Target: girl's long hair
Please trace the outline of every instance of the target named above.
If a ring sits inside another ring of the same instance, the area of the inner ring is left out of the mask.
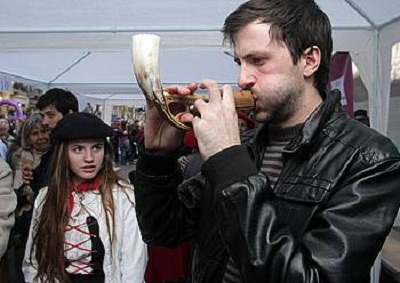
[[[38,264],[38,278],[43,282],[53,283],[58,282],[62,283],[71,282],[65,270],[64,243],[64,237],[69,215],[69,206],[68,202],[70,193],[70,187],[71,173],[69,168],[68,149],[68,142],[58,142],[50,164],[49,180],[47,193],[42,208],[40,215],[39,220],[34,227],[33,243],[31,251],[31,262],[34,255]],[[112,189],[119,178],[118,174],[114,171],[112,163],[113,157],[111,145],[105,140],[105,154],[102,168],[99,172],[104,178],[104,182],[100,185],[99,192],[101,195],[103,207],[106,214],[106,218],[107,230],[110,236],[110,246],[112,247],[115,232],[114,225],[114,214],[115,210]]]

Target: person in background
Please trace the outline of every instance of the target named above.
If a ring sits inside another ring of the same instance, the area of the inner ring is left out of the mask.
[[[60,120],[64,117],[69,114],[74,113],[79,111],[79,107],[77,98],[69,91],[62,89],[57,88],[53,88],[46,91],[39,99],[36,105],[43,117],[43,124],[49,128],[54,129]]]
[[[1,159],[6,160],[9,145],[13,142],[13,138],[14,139],[12,135],[10,135],[10,123],[8,119],[6,118],[0,118],[0,157]]]
[[[138,144],[136,139],[136,135],[140,126],[140,122],[139,120],[135,120],[131,126],[130,124],[129,135],[130,149],[129,160],[132,164],[136,158],[137,160],[138,152]]]
[[[56,125],[52,133],[55,144],[55,150],[52,158],[48,186],[41,190],[35,202],[34,212],[24,259],[23,270],[26,282],[43,282],[54,283],[58,282],[135,283],[143,283],[147,259],[146,246],[143,242],[136,218],[133,188],[128,182],[120,178],[113,168],[112,148],[106,138],[113,135],[113,129],[95,115],[88,113],[74,113],[68,115]]]
[[[43,124],[43,116],[39,113],[34,113],[27,119],[23,122],[19,130],[21,137],[21,146],[15,153],[18,160],[17,163],[18,164],[15,171],[13,185],[14,189],[18,189],[23,184],[22,173],[22,168],[27,164],[31,165],[34,170],[40,163],[42,155],[46,153],[50,145],[49,128]]]
[[[126,120],[122,120],[124,121],[121,121],[121,129],[119,139],[120,162],[120,164],[125,165],[126,163],[127,165],[129,152],[130,150],[129,133]]]
[[[241,144],[236,112],[231,87],[208,79],[185,87],[171,86],[165,90],[178,95],[190,95],[199,87],[209,92],[209,103],[199,99],[193,104],[200,114],[185,113],[179,116],[182,123],[192,123],[202,158],[205,162],[202,167],[202,179],[198,175],[184,182],[177,161],[177,153],[182,143],[183,131],[168,124],[151,101],[147,101],[145,136],[145,148],[141,153],[136,167],[135,186],[138,219],[145,242],[152,245],[171,246],[194,239],[193,282],[219,283],[224,282],[310,282],[339,283],[369,282],[371,268],[392,226],[400,206],[400,155],[396,147],[388,138],[348,117],[340,103],[341,94],[338,90],[328,91],[329,65],[333,46],[330,22],[326,15],[313,0],[251,0],[242,4],[225,19],[223,30],[224,36],[233,46],[234,60],[239,66],[238,84],[240,88],[250,90],[255,100],[254,118],[260,125],[254,138],[247,144]]]
[[[245,143],[249,142],[252,138],[254,138],[256,130],[256,122],[247,114],[243,112],[237,111],[238,117],[238,123],[241,142],[241,143]]]
[[[14,137],[10,134],[10,130],[11,126],[10,125],[10,121],[6,118],[0,118],[0,138],[7,146],[13,141]]]
[[[15,224],[12,230],[8,247],[8,263],[10,271],[8,281],[3,282],[21,283],[25,283],[22,271],[22,265],[26,243],[28,236],[29,229],[34,199],[34,194],[30,186],[23,183],[22,176],[22,168],[25,164],[29,164],[33,168],[37,167],[40,162],[42,156],[47,150],[50,144],[50,140],[48,130],[42,123],[42,116],[38,113],[34,113],[20,125],[18,136],[21,136],[21,147],[13,154],[12,161],[18,164],[15,166],[13,186],[17,196],[17,207],[15,211]]]
[[[1,139],[0,140],[0,157],[2,160],[6,160],[7,158],[8,151],[8,147],[6,143]]]
[[[237,112],[238,118],[238,122],[239,130],[240,134],[241,134],[247,131],[251,130],[255,128],[255,121],[250,118],[246,113],[242,112]]]
[[[120,120],[116,120],[111,123],[111,124],[114,134],[110,139],[112,146],[113,149],[114,163],[118,163],[120,160],[119,144],[120,144],[119,140],[121,135],[121,122]]]
[[[43,117],[42,124],[51,131],[64,116],[73,113],[78,112],[79,107],[77,98],[70,92],[59,88],[52,88],[45,92],[39,99],[36,106]],[[22,169],[23,177],[24,182],[30,185],[36,197],[38,193],[39,189],[47,185],[47,180],[48,176],[50,159],[53,153],[53,146],[50,146],[49,150],[41,157],[41,161],[37,167],[33,170],[32,166],[28,164],[25,164]]]
[[[138,126],[136,130],[135,139],[137,146],[139,146],[139,147],[143,144],[144,138],[144,130],[145,126],[143,121],[139,121],[138,124]]]
[[[14,211],[16,207],[17,203],[17,199],[15,194],[12,188],[12,173],[10,168],[8,164],[2,159],[0,159],[0,264],[0,282],[8,282],[4,279],[8,277],[8,266],[5,261],[2,261],[2,257],[6,251],[10,233],[12,227],[13,227],[15,218],[14,217]]]
[[[183,145],[180,150],[180,156],[177,160],[180,166],[182,172],[183,180],[188,179],[200,172],[203,161],[200,154],[196,138],[193,129],[190,129],[185,132],[183,139]]]
[[[16,151],[20,152],[21,144],[21,129],[20,125],[24,122],[22,121],[21,121],[19,126],[17,129],[14,141],[9,146],[7,151],[6,160],[13,172],[15,172],[16,169],[18,165],[18,160],[20,156],[20,154]]]
[[[370,121],[367,110],[361,109],[354,111],[354,119],[364,124],[369,127],[370,127]]]

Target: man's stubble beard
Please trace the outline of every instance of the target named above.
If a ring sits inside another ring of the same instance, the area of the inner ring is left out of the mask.
[[[295,69],[294,68],[292,74],[288,80],[286,85],[282,86],[283,84],[279,87],[268,91],[270,93],[274,93],[271,103],[268,104],[268,108],[265,112],[256,113],[255,117],[257,121],[263,123],[280,124],[289,120],[299,109],[301,97],[303,96],[304,89],[302,83],[299,79],[296,79]],[[268,93],[264,99],[266,102],[268,99]]]

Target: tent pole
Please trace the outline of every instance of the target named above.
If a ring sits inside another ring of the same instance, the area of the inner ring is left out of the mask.
[[[379,43],[379,33],[376,29],[374,32],[374,38],[373,61],[373,79],[374,81],[372,85],[373,90],[372,93],[368,93],[369,106],[369,110],[371,119],[371,127],[381,132],[382,129],[381,129],[379,121],[378,112],[379,114],[382,107],[381,106],[381,102],[379,101],[378,92],[378,84],[381,80],[378,77],[378,73],[379,57],[378,53]]]
[[[63,71],[57,75],[51,80],[48,83],[49,86],[55,81],[61,77],[63,75],[69,71],[75,66],[77,65],[83,60],[91,54],[91,52],[89,51],[84,54],[84,55],[79,58],[73,63],[69,66]]]

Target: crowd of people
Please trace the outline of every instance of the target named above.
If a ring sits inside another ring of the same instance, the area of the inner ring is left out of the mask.
[[[69,91],[53,87],[40,97],[36,106],[38,110],[10,132],[10,122],[0,119],[0,283],[78,283],[133,283],[192,282],[196,283],[287,282],[369,282],[371,269],[399,212],[400,153],[391,140],[369,127],[367,112],[361,110],[349,116],[340,103],[339,90],[327,91],[329,64],[333,44],[329,19],[313,0],[248,0],[228,15],[222,29],[225,40],[233,46],[235,62],[239,65],[238,86],[251,92],[256,104],[250,113],[237,112],[230,87],[209,79],[183,86],[169,86],[164,90],[183,97],[200,89],[208,90],[209,102],[199,99],[194,102],[195,112],[182,113],[177,119],[193,128],[187,131],[174,127],[166,121],[152,101],[147,100],[145,125],[142,121],[116,121],[110,126],[93,114],[80,112],[76,97]],[[125,180],[115,169],[115,163],[127,164],[137,159],[135,168]],[[167,267],[178,258],[184,260],[180,270]],[[162,273],[165,277],[157,277],[151,270]]]
[[[112,282],[143,282],[147,259],[147,248],[142,240],[136,217],[132,185],[115,171],[113,149],[109,141],[114,135],[113,129],[93,114],[78,112],[78,101],[70,91],[55,88],[49,90],[39,98],[37,105],[39,112],[31,115],[19,125],[14,139],[7,151],[8,161],[3,161],[8,170],[1,171],[8,177],[13,177],[13,181],[9,183],[10,199],[7,203],[9,211],[14,211],[14,217],[8,217],[9,230],[4,235],[0,275],[0,282]]]
[[[128,124],[128,121],[124,120],[114,120],[111,124],[114,134],[111,141],[113,147],[114,157],[114,162],[119,163],[123,165],[128,164],[133,164],[138,156],[138,147],[143,141],[144,126],[143,121],[136,120],[132,123]]]

